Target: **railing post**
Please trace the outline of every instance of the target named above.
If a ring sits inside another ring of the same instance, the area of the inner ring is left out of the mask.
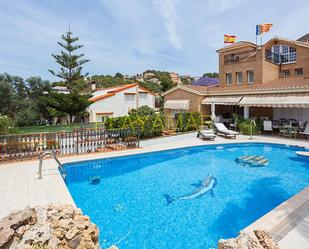
[[[138,141],[137,146],[139,149],[140,145],[140,128],[138,125],[137,136],[137,143]]]
[[[79,154],[79,129],[77,129],[76,132],[76,154]]]
[[[39,168],[37,173],[39,174],[38,179],[42,179],[42,173],[43,159],[43,154],[39,156]]]

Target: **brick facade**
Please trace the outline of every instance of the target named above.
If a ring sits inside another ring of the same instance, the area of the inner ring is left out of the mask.
[[[219,59],[219,83],[218,87],[194,86],[187,86],[177,87],[163,94],[165,101],[170,100],[191,100],[191,111],[197,111],[203,114],[210,114],[210,105],[202,104],[202,100],[206,97],[227,97],[233,95],[241,96],[268,94],[278,94],[309,93],[309,42],[295,41],[279,38],[273,38],[263,45],[259,46],[250,42],[239,42],[217,50]],[[274,113],[274,108],[270,107],[254,107],[254,105],[250,107],[250,116],[257,117],[267,117],[272,120]],[[229,105],[220,105],[216,104],[216,114],[221,115],[228,113],[244,111],[240,104],[236,109]],[[248,81],[249,72],[254,72],[254,79],[252,83]],[[227,84],[227,74],[232,74],[231,84]],[[283,53],[286,49],[285,45],[289,46],[288,53]],[[240,80],[242,77],[242,82],[237,82],[236,74]],[[278,47],[279,44],[280,54],[275,51]],[[289,61],[284,61],[287,57]],[[296,71],[301,74],[296,75]],[[276,58],[279,58],[279,63]]]
[[[269,41],[265,45],[259,46],[249,42],[242,42],[216,50],[219,54],[219,76],[220,86],[249,85],[247,74],[249,70],[254,72],[254,82],[251,84],[266,84],[270,82],[281,78],[284,70],[289,70],[290,74],[289,78],[292,80],[296,77],[309,77],[309,42],[305,43],[303,42],[291,41],[278,38],[274,38]],[[271,48],[277,45],[285,45],[296,49],[296,61],[278,64],[273,63],[267,60],[267,52],[271,51]],[[241,84],[237,83],[236,74],[238,72],[242,72],[243,77],[243,81]],[[227,84],[226,74],[232,74],[232,84]],[[295,75],[296,69],[303,69],[303,76]]]

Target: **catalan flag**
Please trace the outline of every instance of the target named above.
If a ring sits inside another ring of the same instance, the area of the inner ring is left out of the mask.
[[[236,39],[236,36],[232,35],[224,35],[224,43],[235,43]]]
[[[261,35],[261,34],[269,31],[273,25],[274,24],[267,23],[269,24],[262,24],[256,25],[256,35]]]

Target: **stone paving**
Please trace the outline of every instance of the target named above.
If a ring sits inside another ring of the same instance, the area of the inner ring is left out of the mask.
[[[75,205],[74,201],[69,193],[61,176],[58,171],[56,163],[51,159],[44,160],[43,171],[43,179],[37,179],[38,161],[29,161],[0,164],[0,218],[8,215],[11,211],[24,208],[28,205],[33,206],[51,204],[68,204]],[[251,229],[257,226],[261,229],[265,229],[273,235],[275,239],[283,249],[309,249],[309,187],[303,191],[285,202],[245,229]],[[169,137],[158,138],[147,140],[141,142],[141,148],[123,151],[107,152],[60,158],[62,163],[100,158],[121,156],[183,147],[213,144],[228,143],[251,142],[260,142],[275,143],[300,146],[309,147],[309,140],[297,139],[288,139],[279,137],[267,136],[254,136],[254,140],[250,140],[248,136],[239,135],[236,139],[223,138],[218,136],[214,141],[201,140],[196,137],[196,133],[191,133]]]

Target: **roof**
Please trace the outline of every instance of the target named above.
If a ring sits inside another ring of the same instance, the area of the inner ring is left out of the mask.
[[[274,37],[264,44],[266,46],[276,41],[286,42],[287,43],[300,46],[309,48],[309,43],[307,42],[297,40],[293,40],[285,38],[279,37]]]
[[[298,39],[297,40],[297,41],[304,42],[308,42],[309,40],[309,33],[306,34]]]
[[[309,78],[295,77],[293,78],[282,78],[272,81],[268,83],[260,84],[245,85],[219,86],[205,86],[183,85],[177,86],[163,93],[162,96],[164,96],[178,89],[180,89],[197,95],[208,96],[233,95],[241,94],[278,93],[301,92],[309,92]]]
[[[242,94],[247,93],[245,94],[260,93],[273,93],[296,92],[309,92],[309,78],[296,77],[294,78],[282,78],[272,81],[268,83],[260,84],[245,85],[241,86],[237,85],[229,86],[224,86],[209,88],[208,91],[209,95],[215,95],[238,94]]]
[[[94,94],[98,93],[97,94],[97,95],[90,98],[89,101],[91,102],[95,102],[109,97],[113,96],[117,93],[123,91],[137,86],[144,92],[151,93],[149,94],[155,95],[154,93],[143,87],[138,85],[138,83],[131,83],[133,84],[128,84],[117,86],[105,88],[98,89]],[[101,92],[103,93],[100,93]]]
[[[215,51],[219,53],[221,52],[225,52],[231,50],[238,49],[244,47],[250,47],[254,48],[258,47],[257,45],[251,42],[245,41],[241,41],[237,42],[233,44],[223,47]]]
[[[187,85],[178,85],[168,90],[161,95],[164,96],[174,91],[179,89],[199,95],[203,95],[207,94],[208,90],[207,89],[211,86],[205,86]]]

